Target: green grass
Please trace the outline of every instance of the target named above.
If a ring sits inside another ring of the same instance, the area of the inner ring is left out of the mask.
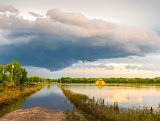
[[[134,108],[126,110],[120,110],[118,106],[118,103],[116,103],[112,106],[106,106],[103,104],[103,100],[97,100],[88,98],[87,96],[82,94],[74,93],[69,90],[64,89],[64,88],[59,85],[59,86],[62,90],[64,94],[68,99],[72,103],[73,103],[78,110],[80,110],[85,117],[88,121],[160,121],[160,111],[158,110],[151,110],[147,108],[144,107],[143,109],[141,108]],[[74,114],[70,113],[72,114],[71,116],[73,120],[74,121],[74,118],[77,118]]]

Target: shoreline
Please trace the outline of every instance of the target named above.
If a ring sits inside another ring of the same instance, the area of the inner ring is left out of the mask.
[[[6,114],[18,108],[19,104],[19,103],[23,102],[26,98],[30,96],[43,88],[45,87],[41,85],[35,85],[33,86],[23,86],[9,87],[0,87],[2,89],[4,88],[4,92],[2,92],[0,99],[0,109],[1,107],[0,117],[4,116]]]

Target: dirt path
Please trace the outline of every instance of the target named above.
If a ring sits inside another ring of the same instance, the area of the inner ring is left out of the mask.
[[[6,115],[1,118],[0,117],[0,121],[64,121],[66,118],[66,116],[64,112],[62,111],[58,111],[50,110],[38,107],[34,107],[36,108],[22,109],[16,110]]]

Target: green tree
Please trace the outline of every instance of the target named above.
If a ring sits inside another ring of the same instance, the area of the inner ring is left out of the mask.
[[[16,85],[20,85],[20,81],[23,75],[22,74],[22,70],[19,62],[15,61],[13,61],[11,64],[11,66],[13,62],[14,67],[13,68],[13,80]]]
[[[21,68],[22,76],[20,80],[20,84],[24,84],[27,80],[27,71],[26,70]]]
[[[14,86],[13,80],[11,80],[11,77],[13,77],[13,74],[11,74],[12,72],[12,64],[10,63],[6,63],[8,64],[4,65],[3,69],[4,73],[3,78],[3,82],[5,85],[9,85],[9,82],[11,85],[11,82]]]
[[[4,75],[5,81],[5,85],[12,85],[10,86],[15,85],[20,85],[21,84],[21,80],[23,84],[22,78],[26,78],[27,75],[25,70],[21,68],[20,63],[16,61],[11,61],[13,62],[8,63],[5,65],[4,66],[4,71],[5,77]]]
[[[3,79],[3,67],[4,66],[0,65],[0,83],[2,83]]]

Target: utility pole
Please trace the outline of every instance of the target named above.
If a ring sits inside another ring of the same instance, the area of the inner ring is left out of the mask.
[[[14,66],[12,62],[12,66],[11,69],[12,67],[11,74],[11,84],[13,81],[13,70]]]

